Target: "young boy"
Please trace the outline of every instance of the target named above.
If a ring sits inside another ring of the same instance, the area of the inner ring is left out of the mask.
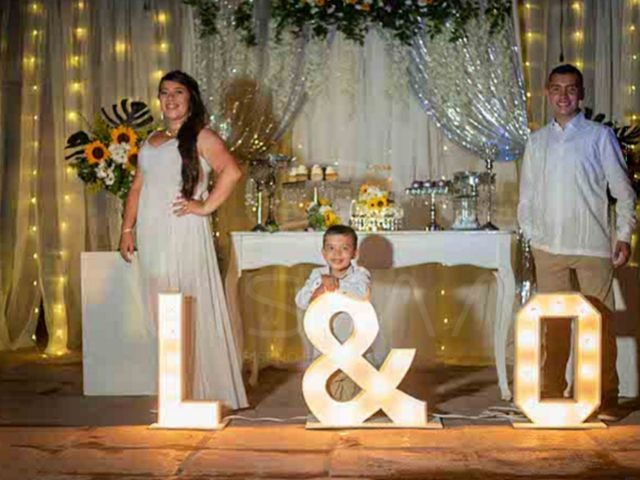
[[[366,269],[352,263],[357,255],[357,236],[354,230],[350,227],[342,225],[335,225],[327,229],[323,237],[322,255],[328,265],[314,269],[311,273],[305,284],[295,297],[296,305],[301,309],[306,309],[312,301],[325,292],[342,291],[363,299],[368,299],[370,291],[370,274]],[[354,397],[358,389],[355,383],[340,370],[329,380],[329,391],[336,400],[346,401]],[[347,315],[338,315],[333,324],[334,335],[342,342],[347,339],[352,329],[351,318]]]

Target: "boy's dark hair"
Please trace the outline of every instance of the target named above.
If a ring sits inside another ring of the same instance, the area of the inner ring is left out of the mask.
[[[569,64],[564,64],[556,67],[551,71],[548,77],[548,82],[549,84],[553,75],[558,75],[573,74],[577,76],[579,83],[581,88],[585,87],[584,86],[583,74],[578,68],[573,65]]]
[[[354,248],[357,248],[358,242],[357,234],[352,227],[345,225],[333,225],[326,230],[323,236],[323,247],[328,236],[334,235],[345,235],[350,236],[353,242]]]

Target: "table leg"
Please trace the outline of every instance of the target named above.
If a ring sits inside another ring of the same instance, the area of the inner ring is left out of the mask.
[[[499,268],[495,274],[497,282],[496,321],[494,329],[494,353],[501,397],[504,400],[511,400],[512,396],[511,392],[509,388],[506,364],[506,351],[509,329],[513,319],[513,304],[515,296],[515,278],[511,266]]]

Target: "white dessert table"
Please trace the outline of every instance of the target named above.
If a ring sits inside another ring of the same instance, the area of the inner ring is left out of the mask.
[[[501,395],[506,401],[511,398],[507,375],[506,354],[508,332],[513,318],[516,287],[512,264],[512,245],[514,238],[513,232],[507,231],[400,231],[360,234],[360,259],[367,258],[372,259],[382,268],[397,268],[432,263],[439,263],[447,266],[470,265],[493,270],[497,283],[497,298],[494,322],[494,354]],[[243,232],[231,232],[231,254],[229,267],[226,277],[226,294],[229,311],[239,346],[243,345],[243,333],[238,294],[238,283],[243,271],[270,266],[292,266],[305,263],[323,265],[324,261],[321,255],[322,232],[281,232],[275,233]],[[257,352],[254,351],[250,383],[257,383],[258,373]]]

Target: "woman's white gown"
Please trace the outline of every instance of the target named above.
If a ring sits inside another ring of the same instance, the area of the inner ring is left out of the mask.
[[[143,293],[143,308],[146,325],[155,333],[157,329],[157,304],[159,291],[178,290],[192,299],[193,351],[193,377],[191,381],[193,398],[199,400],[220,400],[235,409],[248,406],[241,373],[241,357],[238,353],[228,312],[214,247],[209,218],[190,214],[180,217],[173,213],[172,204],[181,189],[181,167],[182,161],[178,148],[178,142],[175,138],[155,147],[147,141],[140,150],[138,164],[143,174],[143,185],[140,196],[137,217],[137,243]],[[201,157],[200,164],[204,174],[195,190],[194,198],[203,199],[207,196],[207,179],[212,167]]]

